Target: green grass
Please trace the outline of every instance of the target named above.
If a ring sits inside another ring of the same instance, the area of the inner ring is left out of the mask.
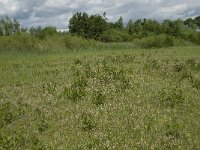
[[[123,48],[119,49],[115,48],[113,43],[113,46],[105,47],[99,50],[92,49],[88,50],[68,51],[60,53],[51,54],[17,53],[1,53],[0,58],[0,144],[0,149],[79,149],[178,149],[200,149],[200,112],[200,47],[196,46],[188,47],[177,47],[157,49],[139,49]]]

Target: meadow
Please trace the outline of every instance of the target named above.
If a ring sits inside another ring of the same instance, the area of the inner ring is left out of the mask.
[[[110,44],[112,46],[107,46],[97,49],[93,48],[77,49],[53,53],[39,53],[1,52],[0,57],[0,143],[0,149],[4,150],[29,149],[44,150],[57,149],[59,150],[76,149],[128,149],[200,149],[200,67],[200,47],[193,45],[190,46],[146,49],[136,48],[129,46]]]

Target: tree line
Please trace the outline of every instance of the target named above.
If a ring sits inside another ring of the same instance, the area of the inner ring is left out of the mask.
[[[170,35],[168,36],[180,37],[184,38],[185,34],[190,34],[197,33],[198,30],[200,30],[200,16],[197,17],[193,19],[189,18],[185,20],[178,19],[176,20],[172,20],[168,19],[161,22],[158,21],[154,19],[139,19],[135,21],[131,20],[128,21],[127,25],[123,22],[123,18],[121,17],[115,22],[109,22],[107,18],[105,13],[102,15],[89,15],[86,13],[77,13],[72,16],[72,17],[69,22],[69,32],[73,34],[76,34],[82,36],[86,38],[90,38],[98,40],[105,41],[104,42],[112,40],[116,41],[121,39],[122,37],[122,41],[124,41],[128,40],[128,41],[133,38],[141,38],[154,35],[163,34]]]
[[[200,15],[195,18],[189,18],[185,20],[178,19],[174,20],[167,19],[160,22],[154,19],[139,19],[134,21],[130,20],[125,24],[121,16],[116,22],[112,22],[107,19],[106,13],[93,15],[90,15],[85,12],[81,13],[82,12],[78,12],[73,15],[69,21],[69,25],[68,26],[69,30],[66,34],[78,35],[87,39],[93,39],[104,42],[126,42],[131,41],[136,38],[139,39],[151,36],[161,35],[162,34],[175,37],[180,38],[191,41],[196,43],[200,43],[200,32],[199,34],[200,26]],[[39,26],[40,27],[32,27],[29,29],[22,28],[20,24],[16,19],[12,19],[8,17],[0,19],[0,36],[7,36],[15,34],[24,33],[30,34],[30,35],[44,40],[46,36],[51,36],[57,34],[56,28],[51,26],[43,28]]]

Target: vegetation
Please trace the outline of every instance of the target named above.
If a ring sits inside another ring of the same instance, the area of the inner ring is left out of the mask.
[[[89,15],[86,13],[77,13],[72,16],[69,22],[69,32],[60,33],[56,31],[56,28],[51,26],[43,28],[39,26],[40,27],[32,27],[29,29],[24,29],[17,20],[6,17],[0,20],[0,44],[1,52],[18,51],[50,51],[61,51],[70,49],[85,48],[100,48],[110,44],[104,44],[107,43],[114,43],[130,42],[126,44],[128,44],[139,48],[156,48],[176,46],[185,45],[199,45],[200,43],[199,21],[199,17],[194,18],[196,19],[189,18],[185,20],[165,20],[161,23],[155,20],[151,19],[140,19],[135,21],[129,20],[127,26],[124,25],[122,16],[114,23],[109,21],[106,17],[106,12],[102,15]]]
[[[145,50],[139,49],[123,49],[101,48],[101,50],[88,49],[76,51],[71,51],[60,54],[31,54],[17,53],[2,54],[0,60],[0,100],[0,149],[136,149],[199,149],[200,118],[198,114],[200,107],[199,99],[200,95],[200,60],[199,46],[194,47],[180,47]]]
[[[85,13],[76,13],[69,22],[69,32],[59,33],[55,27],[33,27],[29,29],[23,29],[16,20],[7,17],[0,21],[0,114],[0,149],[34,149],[39,150],[64,149],[200,149],[200,118],[199,114],[200,104],[200,48],[199,17],[183,20],[165,20],[161,23],[154,20],[145,19],[134,21],[130,20],[126,28],[122,16],[114,23],[108,21],[106,14],[100,15],[89,15]]]
[[[0,36],[5,35],[12,35],[20,32],[20,26],[19,22],[15,19],[12,19],[8,17],[6,17],[0,20]]]

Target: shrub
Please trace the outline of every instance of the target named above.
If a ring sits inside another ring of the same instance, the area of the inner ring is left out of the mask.
[[[33,28],[33,26],[30,30],[30,34],[35,37],[41,39],[41,40],[47,38],[45,37],[53,36],[57,34],[57,31],[55,27],[51,27],[51,26],[43,28],[41,28],[40,26],[37,28]]]
[[[99,38],[100,41],[105,42],[125,42],[132,41],[132,40],[131,36],[127,33],[123,31],[119,31],[114,29],[110,29],[110,30],[105,31]]]
[[[85,131],[90,131],[96,128],[96,124],[94,118],[95,117],[91,115],[93,114],[87,113],[83,113],[81,119],[82,117],[82,129]]]
[[[186,68],[185,64],[181,63],[175,63],[174,67],[173,65],[173,70],[176,72],[180,72],[186,69]]]
[[[183,103],[184,98],[183,93],[181,89],[173,88],[169,88],[171,89],[164,89],[161,91],[160,92],[158,96],[158,102],[157,100],[158,106],[173,108],[178,105],[182,103]]]
[[[18,100],[16,104],[15,104],[8,101],[6,102],[0,102],[0,129],[7,125],[12,123],[15,120],[19,118],[23,115],[24,115],[25,107],[26,105],[22,103],[19,101]]]
[[[142,39],[137,42],[139,47],[147,49],[148,48],[156,48],[169,47],[174,46],[174,41],[173,37],[168,36],[164,35],[156,35],[158,36],[153,36],[147,37]]]
[[[194,79],[194,78],[190,81],[192,82],[192,86],[198,90],[200,89],[200,80],[198,79]]]
[[[33,37],[32,37],[27,34],[15,34],[17,35],[7,36],[0,36],[0,46],[1,52],[20,52],[18,51],[22,52],[33,51],[37,49],[37,40]]]
[[[102,91],[98,90],[95,90],[93,93],[93,98],[92,96],[93,100],[92,99],[93,103],[93,104],[98,105],[96,106],[102,105],[106,102],[105,101],[106,98]]]
[[[144,65],[144,68],[149,69],[156,69],[156,70],[160,68],[161,67],[160,62],[156,59],[148,59]]]
[[[65,39],[65,47],[71,49],[75,49],[88,48],[92,45],[93,41],[95,44],[95,41],[91,40],[87,40],[81,37],[76,36],[72,36],[68,35],[69,36],[65,36],[64,41]]]
[[[200,33],[198,32],[195,31],[197,30],[187,30],[184,32],[183,33],[181,38],[187,41],[190,41],[191,42],[199,45],[200,43]]]

